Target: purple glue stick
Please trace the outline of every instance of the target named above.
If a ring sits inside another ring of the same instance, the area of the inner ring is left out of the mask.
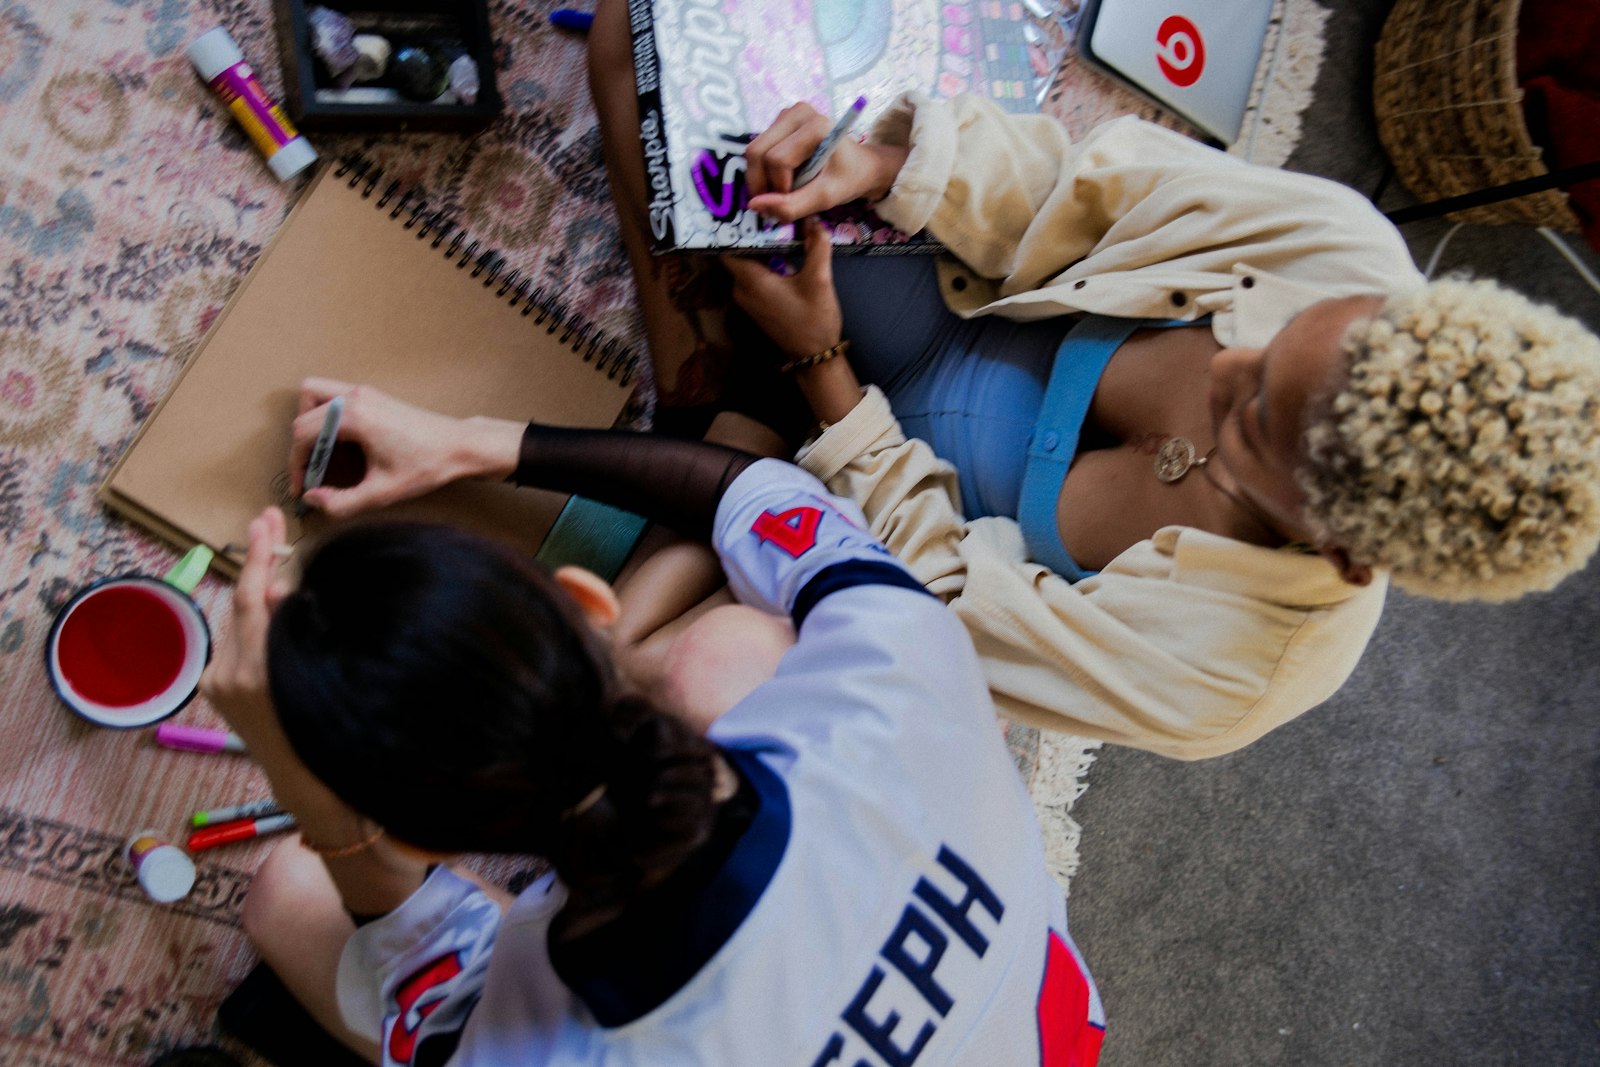
[[[279,105],[267,96],[235,42],[224,28],[217,27],[202,35],[189,45],[186,53],[202,79],[207,82],[263,155],[270,170],[281,180],[288,180],[316,160],[317,153],[290,122]]]
[[[244,753],[246,749],[243,741],[238,735],[226,730],[211,729],[166,722],[158,726],[155,732],[156,742],[164,747],[178,750],[207,753],[225,752]]]

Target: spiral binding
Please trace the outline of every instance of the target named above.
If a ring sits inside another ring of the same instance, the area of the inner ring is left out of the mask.
[[[406,214],[403,229],[414,230],[418,241],[426,239],[460,270],[470,269],[470,277],[481,278],[485,289],[498,285],[493,293],[553,335],[560,331],[559,341],[608,376],[626,385],[631,382],[635,364],[633,349],[603,335],[596,326],[556,296],[548,287],[521,276],[521,270],[506,270],[506,259],[498,250],[483,247],[442,210],[429,211],[426,199],[415,190],[402,188],[400,180],[391,180],[379,191],[386,169],[357,154],[342,159],[333,174],[370,201],[376,192],[375,208],[386,209],[391,220]]]

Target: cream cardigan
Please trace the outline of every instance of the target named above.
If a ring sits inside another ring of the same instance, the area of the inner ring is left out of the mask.
[[[957,613],[971,633],[1000,713],[1019,721],[1192,760],[1238,749],[1332,695],[1352,671],[1379,619],[1388,582],[1381,573],[1365,588],[1348,585],[1322,558],[1266,549],[1185,527],[1168,527],[1125,551],[1095,576],[1073,585],[1025,558],[1021,532],[1009,518],[962,519],[953,469],[920,441],[906,439],[881,393],[871,388],[853,411],[803,450],[796,461],[863,507],[875,534]],[[1364,198],[1335,182],[1245,164],[1165,129],[1130,118],[1108,122],[1074,145],[1054,119],[1008,115],[976,97],[937,103],[910,93],[877,122],[873,139],[912,146],[906,164],[878,213],[907,232],[926,228],[954,253],[939,266],[944,298],[957,313],[1030,319],[1081,311],[1133,317],[1197,318],[1208,313],[1220,344],[1262,345],[1304,307],[1330,296],[1403,290],[1423,283],[1397,233]]]

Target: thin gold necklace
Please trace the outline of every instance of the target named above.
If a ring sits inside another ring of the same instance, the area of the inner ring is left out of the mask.
[[[1269,547],[1279,547],[1290,543],[1272,523],[1260,507],[1243,495],[1225,487],[1215,478],[1208,467],[1202,467],[1202,473],[1208,482],[1245,513],[1261,532],[1265,534]],[[1205,458],[1209,459],[1215,451],[1214,447]]]

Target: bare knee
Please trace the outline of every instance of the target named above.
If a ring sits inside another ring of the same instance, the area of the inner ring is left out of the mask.
[[[794,632],[787,620],[745,605],[733,604],[708,611],[676,638],[665,658],[662,685],[667,704],[703,733],[715,720],[773,675],[781,658],[794,642]]]
[[[287,930],[299,927],[307,913],[325,909],[330,906],[342,907],[338,892],[320,859],[302,846],[297,838],[283,841],[275,847],[253,877],[242,911],[242,925],[251,942],[265,955],[271,946],[281,944]]]

